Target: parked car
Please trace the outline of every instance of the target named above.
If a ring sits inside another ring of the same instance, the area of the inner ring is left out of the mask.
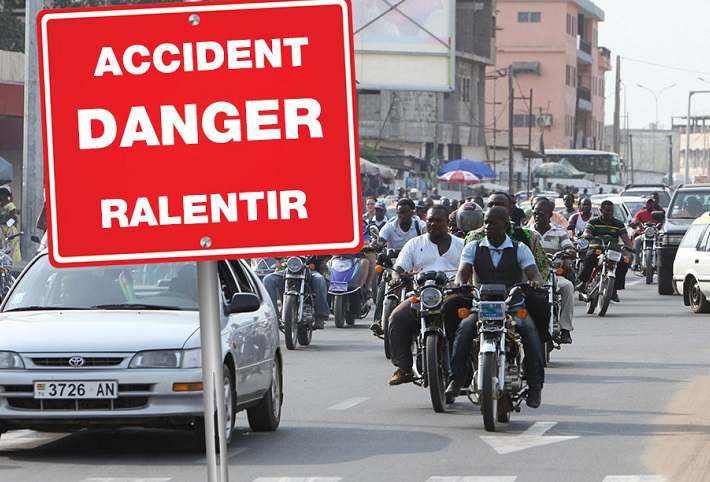
[[[672,193],[671,189],[666,184],[627,184],[620,194],[620,196],[631,196],[646,197],[656,191],[659,195],[659,203],[661,207],[666,208],[669,206]]]
[[[710,297],[710,228],[710,213],[705,213],[693,221],[679,245],[673,267],[673,283],[675,290],[683,295],[684,304],[691,307],[693,313],[710,313],[710,303],[707,298]]]
[[[84,428],[116,428],[130,426],[184,429],[193,431],[199,448],[204,448],[204,430],[201,359],[196,262],[185,262],[57,269],[51,265],[46,251],[30,261],[0,307],[0,433],[15,429],[29,429],[41,431],[72,431]],[[280,423],[282,392],[282,362],[277,314],[263,286],[247,264],[239,260],[218,261],[221,309],[221,356],[224,363],[223,387],[226,406],[227,440],[231,440],[237,411],[246,410],[250,427],[256,431],[274,431]]]
[[[656,257],[658,265],[658,293],[664,295],[674,294],[675,290],[673,282],[673,276],[674,262],[679,244],[692,222],[702,214],[710,209],[710,184],[689,184],[678,187],[673,194],[657,242],[657,250]]]

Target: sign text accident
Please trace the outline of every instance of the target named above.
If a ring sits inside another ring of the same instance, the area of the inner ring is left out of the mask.
[[[362,243],[359,219],[359,164],[355,116],[350,10],[345,0],[215,4],[45,11],[39,16],[40,68],[44,122],[45,159],[51,259],[57,265],[115,264],[140,260],[197,259],[357,251]]]

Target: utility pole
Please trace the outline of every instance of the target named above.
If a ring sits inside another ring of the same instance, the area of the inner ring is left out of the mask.
[[[668,135],[669,143],[668,166],[668,184],[669,186],[673,185],[673,165],[672,161],[673,147],[672,135]]]
[[[613,152],[618,154],[620,151],[620,92],[621,78],[620,71],[621,67],[620,56],[617,54],[616,61],[615,93],[613,129]]]
[[[633,145],[632,136],[630,135],[628,136],[629,146],[629,153],[630,161],[629,159],[631,178],[631,183],[634,183],[634,171],[633,150]]]
[[[509,164],[508,169],[508,176],[509,194],[514,194],[514,187],[513,183],[514,171],[514,160],[513,155],[514,151],[513,144],[514,146],[513,132],[514,124],[513,120],[514,114],[514,100],[513,79],[512,64],[508,67],[509,101],[509,125],[508,160]]]

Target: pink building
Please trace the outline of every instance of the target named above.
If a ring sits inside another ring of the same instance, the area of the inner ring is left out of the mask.
[[[495,145],[502,146],[507,144],[509,80],[507,74],[509,68],[513,72],[514,104],[514,136],[516,145],[527,145],[529,134],[532,139],[530,147],[537,151],[541,134],[545,148],[576,148],[604,149],[604,118],[605,112],[604,93],[605,75],[611,68],[610,51],[598,45],[598,23],[604,20],[604,12],[588,0],[498,0],[496,70],[486,89],[487,113],[487,127],[495,125],[497,130]],[[532,88],[532,104],[522,97],[529,97]],[[488,141],[492,143],[493,134],[488,134]]]

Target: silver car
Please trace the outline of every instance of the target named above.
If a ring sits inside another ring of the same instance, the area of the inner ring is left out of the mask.
[[[204,447],[202,379],[196,263],[189,262],[58,269],[52,266],[46,253],[33,258],[0,306],[0,433],[15,429],[66,432],[83,428],[154,427],[193,430],[199,449]],[[236,411],[246,410],[251,428],[257,431],[275,431],[280,421],[282,394],[282,363],[277,315],[266,291],[246,263],[238,260],[218,261],[220,283],[222,356],[225,376],[223,382],[227,419],[227,441],[232,438]]]

